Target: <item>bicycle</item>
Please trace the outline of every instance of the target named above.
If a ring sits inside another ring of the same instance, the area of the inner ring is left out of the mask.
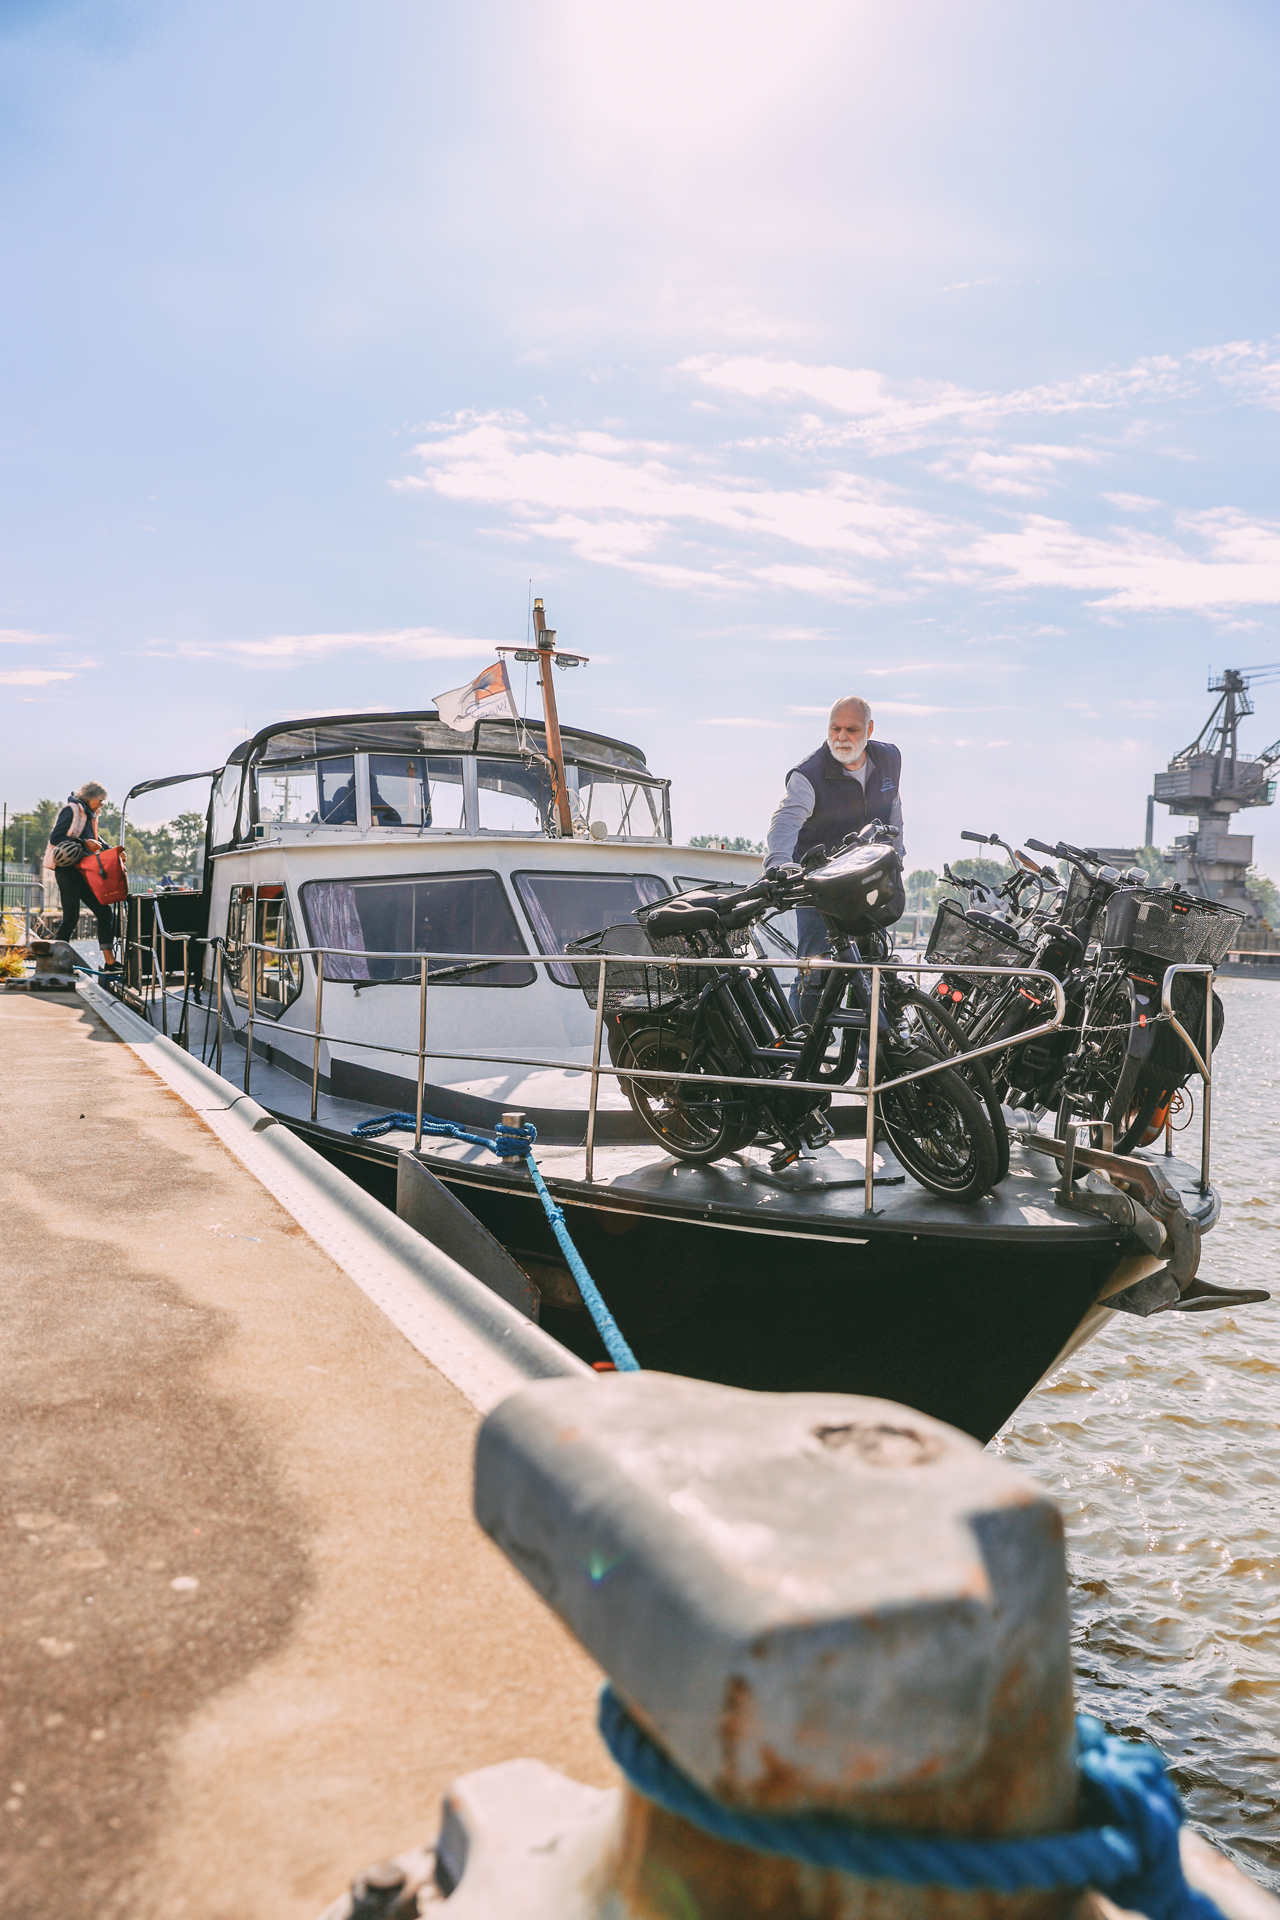
[[[885,831],[874,823],[834,855],[784,869],[743,890],[700,889],[636,910],[634,926],[609,929],[574,945],[578,951],[632,953],[641,961],[607,990],[609,1057],[626,1072],[627,1097],[644,1130],[676,1158],[708,1164],[758,1142],[777,1146],[769,1165],[778,1172],[832,1139],[827,1088],[849,1083],[870,1028],[870,976],[829,968],[811,1022],[797,1020],[768,966],[681,967],[682,959],[742,960],[751,952],[750,928],[765,915],[801,905],[817,907],[831,932],[831,958],[848,963],[885,959],[888,950],[876,920],[896,916],[901,901],[900,860]],[[885,974],[877,1033],[878,1062],[891,1080],[932,1066],[939,1070],[877,1094],[876,1108],[885,1137],[900,1162],[923,1185],[956,1201],[975,1202],[1000,1178],[1001,1159],[987,1102],[962,1074],[943,1065],[926,996]],[[578,971],[589,1000],[597,990],[597,968],[586,962]],[[787,1089],[796,1082],[819,1082],[818,1088]]]

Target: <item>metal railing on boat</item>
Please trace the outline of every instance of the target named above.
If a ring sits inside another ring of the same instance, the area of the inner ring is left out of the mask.
[[[584,1177],[588,1185],[595,1180],[595,1146],[601,1077],[760,1088],[760,1077],[619,1067],[601,1060],[608,968],[636,965],[636,955],[602,954],[588,956],[598,969],[591,1063],[471,1050],[431,1048],[427,1045],[431,966],[455,969],[460,965],[523,965],[584,967],[582,953],[468,954],[359,949],[243,941],[236,952],[260,954],[278,961],[309,959],[315,971],[316,1006],[310,1029],[272,1018],[271,1032],[291,1034],[312,1043],[310,1119],[318,1119],[321,1045],[328,1043],[399,1056],[416,1062],[415,1149],[421,1149],[427,1060],[447,1060],[590,1073]],[[930,966],[921,959],[837,961],[820,957],[752,956],[679,957],[680,969],[755,969],[797,974],[833,971],[870,975],[866,1086],[859,1089],[866,1101],[865,1206],[872,1212],[876,1102],[882,1095],[908,1083],[1009,1049],[1008,1039],[991,1041],[882,1082],[876,1078],[882,981],[884,974],[913,974],[919,986],[925,976],[1038,981],[1049,990],[1054,1002],[1053,1016],[1017,1035],[1019,1046],[1060,1028],[1067,1012],[1064,991],[1055,976],[1034,968]],[[417,984],[419,998],[418,1045],[414,1048],[325,1031],[323,1015],[328,958],[417,962],[417,975],[386,982],[341,980],[341,985]],[[1212,1064],[1212,967],[1177,962],[1164,970],[1160,1021],[1170,1024],[1189,1049],[1204,1085],[1201,1135],[1201,1192],[1209,1186]],[[221,1073],[226,942],[222,938],[166,931],[157,898],[152,925],[150,999],[159,978],[162,1028],[167,1035],[168,944],[177,941],[183,948],[182,990],[185,1011],[192,981],[188,950],[192,940],[213,950],[217,1010],[214,1068]],[[1206,976],[1206,1027],[1203,1053],[1175,1015],[1171,1000],[1173,982],[1179,974]],[[247,1018],[243,1032],[245,1048],[244,1091],[249,1093],[257,1006],[257,965],[247,967]],[[832,1081],[788,1080],[787,1090],[832,1092]]]

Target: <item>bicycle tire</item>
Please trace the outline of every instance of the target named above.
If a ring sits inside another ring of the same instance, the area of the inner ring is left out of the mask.
[[[726,1157],[754,1136],[744,1099],[737,1097],[740,1089],[717,1089],[709,1080],[705,1092],[693,1083],[663,1080],[661,1072],[687,1072],[692,1050],[685,1038],[656,1027],[628,1035],[619,1047],[615,1065],[653,1071],[654,1080],[626,1078],[623,1083],[632,1110],[647,1133],[670,1154],[689,1163],[704,1164]]]
[[[997,1183],[998,1154],[985,1102],[963,1076],[950,1068],[877,1096],[877,1118],[896,1157],[920,1184],[939,1195],[966,1205],[975,1203]],[[923,1048],[895,1051],[888,1062],[894,1075],[933,1065],[941,1056]]]
[[[973,1087],[983,1100],[991,1125],[997,1152],[996,1184],[1008,1174],[1010,1162],[1010,1138],[1003,1108],[984,1059],[975,1059],[956,1069]],[[933,1039],[934,1049],[941,1058],[948,1051],[963,1052],[970,1045],[963,1026],[931,996],[916,987],[901,989],[900,1005],[916,1007],[931,1035],[940,1029],[948,1043],[945,1048]]]

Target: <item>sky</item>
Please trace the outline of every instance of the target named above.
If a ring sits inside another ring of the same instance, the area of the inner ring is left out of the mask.
[[[902,753],[908,863],[934,866],[963,852],[959,828],[1105,845],[1140,841],[1152,773],[1200,730],[1210,672],[1280,660],[1280,320],[1276,224],[1280,11],[1244,1],[1027,5],[1025,0],[651,0],[642,10],[615,0],[254,0],[0,0],[0,796],[14,809],[96,777],[118,798],[136,780],[219,764],[246,732],[293,714],[424,706],[524,637],[531,594],[587,668],[558,680],[562,720],[637,742],[673,784],[675,833],[763,834],[788,770],[820,743],[830,701],[860,691]],[[1259,684],[1241,746],[1258,752],[1280,736],[1280,683]],[[1275,808],[1243,817],[1263,868],[1280,878],[1280,821]],[[1184,826],[1157,808],[1158,843]]]

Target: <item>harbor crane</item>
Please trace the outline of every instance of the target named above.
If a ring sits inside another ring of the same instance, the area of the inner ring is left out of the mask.
[[[1255,757],[1241,757],[1236,739],[1239,722],[1254,712],[1249,685],[1280,678],[1280,662],[1224,670],[1218,678],[1210,677],[1207,690],[1219,697],[1196,738],[1170,760],[1166,772],[1156,773],[1147,812],[1147,845],[1152,844],[1154,806],[1157,801],[1175,814],[1196,815],[1196,830],[1174,840],[1176,879],[1192,891],[1256,915],[1257,910],[1246,894],[1245,876],[1253,860],[1253,837],[1232,831],[1232,815],[1241,809],[1273,804],[1277,783],[1271,772],[1280,762],[1280,738]]]

